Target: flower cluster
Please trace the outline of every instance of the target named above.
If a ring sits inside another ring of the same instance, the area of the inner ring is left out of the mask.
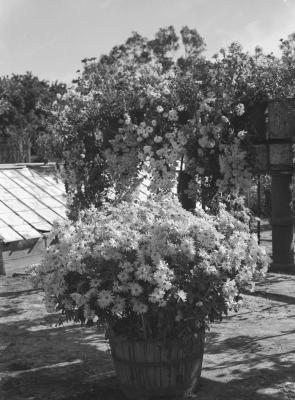
[[[200,57],[200,48],[192,50],[199,40],[188,45],[185,58],[172,58],[170,51],[177,48],[176,42],[179,38],[173,34],[173,41],[160,42],[158,37],[149,42],[136,34],[123,45],[114,47],[108,56],[103,56],[98,60],[91,59],[83,60],[83,67],[72,89],[62,96],[53,105],[45,148],[53,147],[51,153],[64,165],[63,175],[70,198],[71,217],[77,217],[79,210],[93,205],[100,207],[108,190],[122,197],[133,189],[137,182],[139,172],[146,170],[150,177],[151,187],[155,192],[168,191],[174,186],[180,164],[191,178],[190,186],[196,183],[195,193],[198,199],[207,202],[214,202],[222,191],[222,196],[231,192],[243,192],[252,184],[252,175],[255,171],[251,141],[253,136],[266,134],[264,116],[268,100],[272,98],[292,97],[294,93],[294,41],[294,35],[281,42],[282,57],[278,58],[272,54],[265,54],[258,47],[253,54],[244,51],[238,43],[234,42],[211,59]],[[165,46],[174,42],[175,47]]]
[[[238,193],[251,183],[251,163],[248,156],[248,148],[247,133],[242,129],[234,129],[231,119],[244,117],[245,105],[236,101],[234,93],[230,96],[217,93],[225,76],[220,76],[214,84],[210,83],[208,87],[192,73],[174,69],[163,73],[161,66],[156,63],[135,66],[115,64],[107,68],[95,64],[89,66],[89,71],[84,73],[73,90],[61,97],[56,105],[56,120],[55,129],[64,168],[64,177],[73,205],[79,196],[77,207],[83,209],[92,204],[100,206],[105,195],[109,190],[123,198],[126,192],[130,193],[138,182],[139,174],[145,173],[149,176],[151,192],[169,192],[176,185],[180,164],[196,182],[203,178],[212,179],[213,196],[219,191],[228,192],[234,188]],[[214,83],[216,73],[206,70],[201,73]]]
[[[239,307],[240,299],[239,291],[266,271],[267,258],[263,249],[258,246],[255,238],[249,232],[247,225],[237,220],[221,207],[219,215],[213,216],[204,212],[198,204],[193,214],[184,210],[176,198],[156,196],[141,203],[133,199],[128,202],[122,202],[117,206],[105,205],[100,211],[93,208],[84,212],[77,222],[65,225],[56,225],[53,232],[54,242],[49,247],[37,275],[45,291],[48,310],[61,309],[69,319],[82,322],[99,320],[120,334],[138,338],[163,339],[173,336],[184,336],[195,333],[207,323],[219,320],[231,309]]]
[[[129,181],[136,178],[138,170],[145,172],[151,177],[151,190],[156,191],[160,189],[168,191],[175,185],[179,160],[183,157],[187,143],[188,133],[184,126],[184,121],[180,119],[185,111],[185,105],[178,104],[176,83],[177,78],[174,72],[162,74],[160,66],[138,67],[137,74],[124,76],[128,81],[128,86],[132,88],[135,96],[132,101],[132,107],[126,107],[126,111],[121,118],[118,118],[118,128],[114,138],[109,141],[110,147],[106,150],[105,155],[108,166],[107,170],[116,186],[120,185],[119,189]]]
[[[222,101],[214,96],[214,92],[205,92],[202,81],[196,81],[192,74],[184,75],[176,70],[162,75],[160,66],[138,67],[139,73],[132,75],[128,74],[123,78],[128,80],[128,87],[132,88],[136,97],[131,101],[132,105],[128,106],[125,100],[126,109],[122,117],[118,118],[118,128],[105,153],[107,164],[107,170],[119,193],[138,177],[138,171],[146,172],[150,178],[150,189],[155,192],[164,191],[168,192],[174,187],[178,177],[179,165],[185,165],[186,170],[192,177],[213,177],[217,184],[214,192],[227,192],[233,189],[237,192],[245,191],[251,183],[252,174],[250,166],[247,132],[243,130],[235,130],[230,121],[222,112],[222,108],[229,108],[235,116],[240,117],[245,114],[245,107],[243,103],[234,104],[230,101]],[[130,102],[130,94],[127,97]]]
[[[217,185],[219,186],[219,190],[223,192],[228,188],[232,188],[232,193],[237,192],[242,189],[245,193],[249,187],[249,183],[251,182],[252,175],[247,167],[249,164],[247,150],[242,147],[241,143],[244,139],[245,133],[244,131],[239,131],[237,135],[231,144],[224,144],[220,146],[221,150],[219,158],[220,171],[222,175],[222,179],[218,180]]]

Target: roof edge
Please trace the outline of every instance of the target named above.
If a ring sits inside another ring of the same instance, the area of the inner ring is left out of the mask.
[[[0,164],[0,170],[3,169],[13,169],[32,168],[41,168],[39,167],[46,168],[50,168],[55,167],[56,163],[52,162],[48,163],[8,163]]]

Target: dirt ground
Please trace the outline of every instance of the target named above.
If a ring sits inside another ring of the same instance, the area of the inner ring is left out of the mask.
[[[124,396],[120,391],[113,370],[109,351],[102,332],[69,324],[54,326],[59,316],[45,313],[42,293],[30,289],[30,285],[22,278],[0,277],[0,400],[124,400]],[[201,400],[272,400],[288,400],[295,399],[295,296],[273,300],[269,298],[246,295],[244,307],[239,313],[230,315],[221,323],[216,324],[208,334],[204,359],[200,389],[196,399]]]

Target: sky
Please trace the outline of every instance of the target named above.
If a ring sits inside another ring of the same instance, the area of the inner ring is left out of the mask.
[[[234,41],[240,42],[246,50],[251,51],[258,45],[268,52],[278,53],[279,38],[285,38],[295,30],[295,0],[0,0],[0,76],[30,71],[41,79],[69,82],[75,77],[75,71],[81,67],[80,60],[86,57],[96,57],[109,52],[114,45],[123,43],[134,30],[150,39],[159,28],[173,25],[178,31],[185,25],[197,29],[207,44],[206,56],[210,57],[222,47],[225,47]]]

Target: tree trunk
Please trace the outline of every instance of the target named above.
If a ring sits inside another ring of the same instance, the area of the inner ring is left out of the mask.
[[[189,211],[195,209],[196,205],[196,199],[192,198],[188,195],[187,190],[189,189],[189,185],[192,179],[192,176],[185,171],[180,171],[178,179],[178,183],[177,190],[179,200],[183,208]]]

